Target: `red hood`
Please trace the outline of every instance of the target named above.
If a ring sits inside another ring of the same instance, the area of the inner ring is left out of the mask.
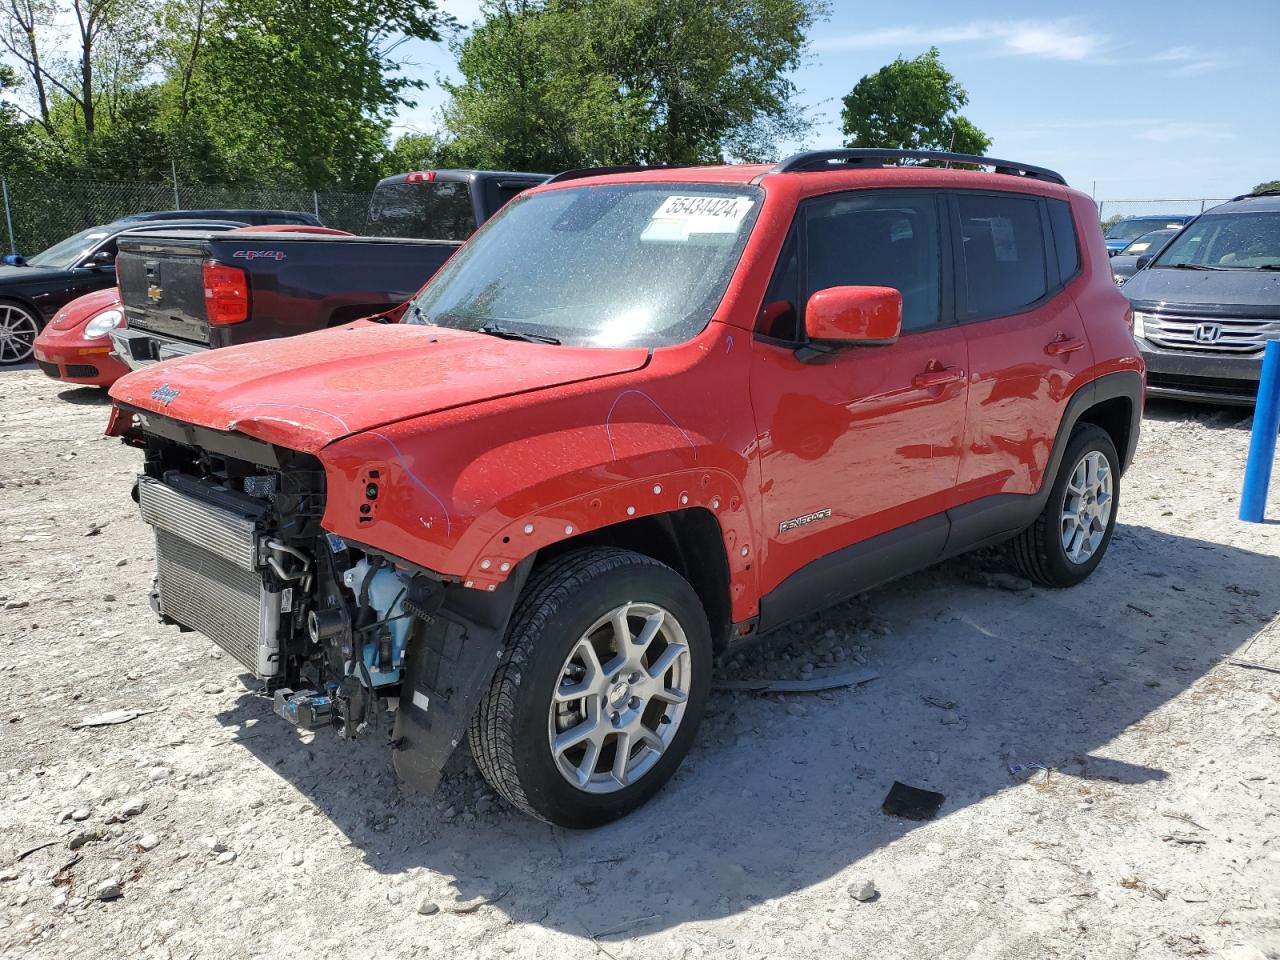
[[[353,325],[305,335],[207,351],[145,367],[117,381],[109,393],[121,403],[217,430],[235,430],[265,441],[311,453],[344,436],[398,421],[484,400],[631,371],[644,366],[649,353],[643,349],[598,349],[534,344],[433,327],[359,322]]]

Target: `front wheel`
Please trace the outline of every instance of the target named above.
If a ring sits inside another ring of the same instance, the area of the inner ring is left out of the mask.
[[[34,350],[34,343],[41,326],[38,316],[31,310],[19,304],[0,300],[0,365],[13,365],[25,362],[32,357]]]
[[[617,549],[588,549],[564,555],[534,573],[517,604],[501,664],[472,721],[469,733],[471,751],[484,777],[504,799],[527,814],[569,828],[595,827],[624,815],[650,799],[678,768],[696,733],[710,688],[711,642],[705,614],[692,587],[672,569],[643,555]]]
[[[1054,587],[1070,587],[1082,581],[1099,565],[1113,535],[1119,499],[1119,462],[1114,444],[1106,431],[1094,424],[1079,424],[1073,431],[1042,513],[1033,524],[1012,541],[1012,552],[1016,565],[1025,576],[1043,585]]]

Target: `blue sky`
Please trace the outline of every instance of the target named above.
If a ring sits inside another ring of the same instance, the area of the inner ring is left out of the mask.
[[[1280,175],[1280,0],[1040,3],[831,1],[831,16],[812,31],[810,52],[793,79],[816,124],[805,145],[815,147],[840,146],[840,98],[863,76],[899,56],[914,57],[934,44],[971,97],[965,114],[993,138],[992,155],[1059,169],[1071,184],[1102,199],[1228,198]],[[418,45],[408,50],[407,73],[432,82],[414,109],[402,112],[397,124],[404,129],[435,130],[444,96],[434,82],[438,74],[452,75],[452,58],[443,45]],[[477,0],[443,0],[443,7],[466,24],[478,18]]]

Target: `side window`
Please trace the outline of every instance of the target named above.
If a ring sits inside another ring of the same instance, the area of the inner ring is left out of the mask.
[[[941,319],[940,227],[937,202],[933,196],[867,192],[822,199],[809,206],[805,221],[805,273],[803,288],[805,297],[827,287],[849,285],[889,286],[900,291],[903,298],[903,331],[922,330],[938,325]]]
[[[800,339],[799,319],[800,315],[799,222],[803,220],[803,212],[792,227],[782,249],[763,302],[757,324],[757,331],[761,336],[793,342]]]
[[[1056,255],[1060,282],[1065,284],[1079,271],[1080,263],[1078,239],[1069,204],[1065,201],[1050,199],[1046,201]]]
[[[1041,299],[1048,291],[1045,237],[1040,215],[1040,202],[1034,197],[956,193],[961,247],[959,285],[964,292],[963,309],[969,318],[993,317],[1013,314]]]

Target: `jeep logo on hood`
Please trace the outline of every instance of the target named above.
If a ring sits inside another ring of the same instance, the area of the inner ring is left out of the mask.
[[[175,399],[179,396],[180,390],[171,386],[166,383],[152,391],[150,395],[151,399],[156,400],[166,407]]]

